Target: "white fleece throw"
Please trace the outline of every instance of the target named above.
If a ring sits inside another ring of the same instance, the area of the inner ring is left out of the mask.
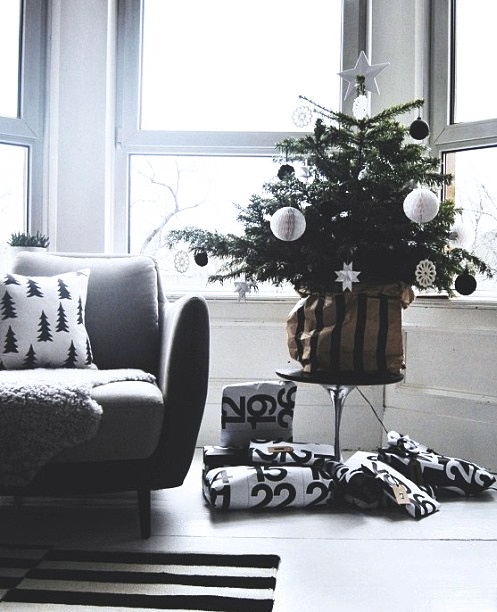
[[[138,369],[99,370],[95,369],[50,369],[39,368],[27,370],[0,371],[0,486],[24,486],[32,480],[41,467],[65,448],[73,446],[91,438],[97,433],[103,409],[90,395],[93,387],[113,382],[133,380],[155,383],[155,376]]]

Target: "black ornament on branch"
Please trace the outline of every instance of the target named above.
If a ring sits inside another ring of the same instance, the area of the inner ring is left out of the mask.
[[[286,178],[288,178],[295,173],[295,171],[294,167],[289,164],[283,164],[279,169],[277,175],[280,180],[282,180]]]
[[[417,140],[423,140],[430,134],[429,125],[419,117],[411,123],[409,130],[411,137]]]
[[[196,251],[194,255],[194,260],[197,265],[201,267],[205,267],[207,265],[208,261],[208,256],[206,252],[204,251]]]
[[[475,291],[477,286],[477,282],[474,276],[467,272],[458,275],[455,281],[455,288],[458,293],[462,295],[470,295]]]

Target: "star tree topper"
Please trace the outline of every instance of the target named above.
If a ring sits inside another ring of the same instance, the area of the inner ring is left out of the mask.
[[[337,276],[337,282],[342,282],[342,291],[348,290],[352,291],[352,283],[359,282],[358,276],[361,272],[357,271],[353,271],[353,262],[348,264],[344,262],[343,269],[335,272]]]
[[[354,93],[357,84],[362,80],[364,91],[368,91],[379,94],[379,90],[376,81],[376,76],[390,64],[388,63],[384,63],[371,65],[364,51],[361,52],[354,68],[339,72],[338,75],[348,82],[348,87],[345,96],[345,100]]]

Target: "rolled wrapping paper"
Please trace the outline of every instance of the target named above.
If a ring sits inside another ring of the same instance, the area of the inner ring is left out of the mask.
[[[280,439],[288,441],[292,440],[293,432],[293,417],[297,385],[291,381],[276,380],[228,385],[222,388],[222,398],[221,427],[220,445],[225,446],[248,446],[252,439]]]
[[[282,508],[291,507],[307,508],[331,503],[335,484],[333,478],[318,467],[286,466],[234,466],[214,468],[203,474],[203,493],[206,500],[212,507],[220,510],[247,509]]]
[[[466,460],[442,455],[405,435],[401,435],[394,431],[388,433],[388,446],[379,450],[378,456],[381,461],[391,466],[412,480],[418,485],[434,487],[436,491],[448,491],[467,496],[475,495],[487,489],[496,482],[496,477],[486,469],[476,464]]]

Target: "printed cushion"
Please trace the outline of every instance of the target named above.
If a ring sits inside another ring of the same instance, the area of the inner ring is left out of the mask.
[[[419,484],[434,487],[438,491],[446,491],[467,496],[475,495],[492,486],[496,481],[496,477],[486,469],[467,460],[441,455],[407,436],[391,431],[388,435],[388,446],[379,450],[379,459],[393,467]]]
[[[85,309],[88,281],[90,269],[48,277],[7,274],[0,280],[0,369],[23,369],[41,367],[52,367],[83,368],[92,366],[92,356],[90,344],[85,325]]]

